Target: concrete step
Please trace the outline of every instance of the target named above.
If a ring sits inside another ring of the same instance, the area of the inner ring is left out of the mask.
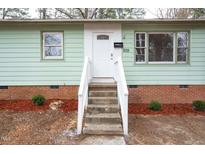
[[[117,124],[121,123],[121,118],[119,113],[89,113],[87,112],[85,116],[85,121],[86,123],[97,124],[105,123],[110,124],[115,124],[119,123]]]
[[[84,120],[85,124],[83,131],[86,134],[123,134],[121,122],[121,117],[119,111],[120,110],[118,105],[117,90],[117,85],[115,81],[113,82],[93,82],[89,84],[89,93],[88,104]]]
[[[123,134],[122,125],[120,124],[86,124],[83,130],[84,135],[85,134],[110,134],[121,135]]]
[[[89,104],[87,108],[87,112],[90,113],[117,113],[119,112],[119,108],[118,104]]]
[[[117,97],[89,97],[88,100],[88,104],[117,104]]]
[[[89,96],[94,97],[116,97],[117,95],[117,91],[115,90],[108,90],[102,91],[104,90],[100,91],[96,91],[92,90],[93,91],[89,91]]]
[[[117,87],[117,85],[114,81],[114,83],[111,83],[107,82],[109,83],[103,82],[91,82],[89,85],[89,87]]]
[[[90,83],[89,86],[89,90],[101,91],[104,90],[116,90],[117,88],[117,87],[116,83]]]

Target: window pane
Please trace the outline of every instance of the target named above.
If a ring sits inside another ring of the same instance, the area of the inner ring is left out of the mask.
[[[136,33],[136,41],[145,40],[145,34],[143,33]]]
[[[145,49],[143,48],[137,48],[136,50],[136,54],[140,54],[138,55],[143,54],[144,56],[145,52]]]
[[[186,48],[178,48],[177,55],[177,61],[180,62],[186,62],[186,58],[187,50]]]
[[[179,32],[177,33],[178,43],[178,47],[187,47],[188,45],[188,32]]]
[[[109,40],[109,35],[97,35],[97,40]]]
[[[62,56],[62,47],[45,47],[45,56]]]
[[[143,33],[136,33],[136,47],[145,47],[145,34]]]
[[[61,45],[62,43],[62,34],[60,33],[44,33],[45,45]]]
[[[173,61],[173,35],[172,33],[169,33],[165,34],[149,34],[149,61],[152,62],[169,62]]]
[[[145,60],[145,49],[143,48],[137,48],[136,51],[136,62],[144,62]]]
[[[145,41],[141,40],[142,41],[136,41],[136,47],[145,47]]]

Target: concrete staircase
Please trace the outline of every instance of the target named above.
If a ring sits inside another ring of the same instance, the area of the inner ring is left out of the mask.
[[[87,110],[85,114],[85,121],[83,131],[84,134],[116,134],[120,135],[123,134],[122,125],[119,106],[118,107],[117,92],[117,86],[115,82],[111,83],[110,82],[106,83],[100,82],[102,83],[96,83],[94,82],[89,85],[89,90],[88,103]]]

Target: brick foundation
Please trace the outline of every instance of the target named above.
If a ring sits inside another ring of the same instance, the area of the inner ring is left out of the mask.
[[[136,88],[129,88],[129,102],[130,104],[135,103],[148,103],[152,100],[156,100],[160,102],[161,103],[169,104],[186,103],[192,103],[192,101],[197,99],[201,99],[205,100],[205,85],[201,86],[188,86],[188,88],[179,88],[179,86],[162,86],[157,85],[153,86],[139,86]],[[0,100],[29,100],[35,95],[39,94],[43,95],[48,99],[77,99],[78,87],[79,86],[60,86],[59,89],[52,89],[48,86],[12,86],[7,89],[0,89]]]
[[[48,86],[11,86],[7,88],[9,89],[0,89],[0,100],[29,100],[35,95],[40,94],[44,96],[45,96],[46,99],[77,99],[78,87],[79,86],[59,86],[59,88],[57,89],[52,89]]]
[[[152,100],[156,100],[160,102],[161,103],[167,104],[182,103],[192,103],[192,101],[197,99],[201,99],[205,100],[205,85],[201,86],[188,86],[188,88],[179,88],[179,86],[162,86],[157,85],[153,86],[139,86],[136,88],[129,88],[129,103],[148,103]]]

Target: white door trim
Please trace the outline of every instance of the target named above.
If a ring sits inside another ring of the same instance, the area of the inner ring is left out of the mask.
[[[105,78],[109,77],[113,78],[114,76],[114,63],[113,58],[114,58],[113,56],[111,60],[111,53],[114,57],[113,50],[113,33],[111,32],[93,32],[92,38],[93,42],[92,46],[93,46],[92,50],[93,68],[92,66],[93,72],[93,77],[101,77]],[[97,36],[99,35],[107,35],[109,36],[108,40],[97,40]]]
[[[97,32],[104,33],[108,32],[109,33],[113,33],[112,38],[112,42],[122,42],[122,37],[121,24],[113,24],[107,23],[109,24],[95,23],[86,23],[88,24],[84,24],[84,56],[88,56],[90,59],[92,64],[93,57],[92,58],[93,41],[92,36],[93,38],[93,32]],[[115,49],[113,44],[113,51],[114,57],[118,58],[122,53],[122,49]],[[92,65],[90,66],[93,67]],[[92,72],[91,73],[92,75]]]

